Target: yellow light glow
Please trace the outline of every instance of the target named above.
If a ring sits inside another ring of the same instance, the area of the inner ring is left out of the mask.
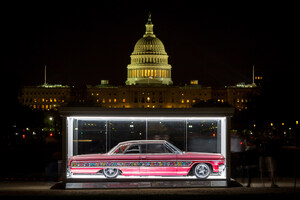
[[[73,142],[92,142],[94,140],[73,140]]]
[[[190,83],[192,85],[198,85],[198,80],[191,80]]]

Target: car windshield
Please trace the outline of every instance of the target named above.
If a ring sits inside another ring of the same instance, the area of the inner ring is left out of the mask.
[[[108,154],[123,154],[125,151],[130,145],[131,144],[120,144],[116,146],[109,151]]]
[[[166,144],[167,148],[168,147],[174,151],[175,153],[182,154],[183,152],[172,144],[168,142]]]

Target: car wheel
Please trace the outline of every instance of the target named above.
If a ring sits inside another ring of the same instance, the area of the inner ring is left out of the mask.
[[[105,168],[104,170],[103,168],[103,173],[106,178],[116,178],[118,176],[119,172],[119,170],[115,168]]]
[[[200,163],[196,165],[194,169],[194,173],[197,178],[201,179],[205,179],[211,174],[211,170],[208,164],[202,163]]]

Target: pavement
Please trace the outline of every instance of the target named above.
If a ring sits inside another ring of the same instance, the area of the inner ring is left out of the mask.
[[[259,186],[259,183],[254,180],[253,187],[248,188],[246,187],[212,188],[157,188],[153,189],[149,188],[145,189],[91,189],[69,190],[65,190],[49,189],[55,184],[54,182],[36,181],[4,181],[0,182],[0,199],[6,200],[15,199],[41,199],[45,200],[49,199],[53,199],[57,200],[62,199],[70,199],[74,200],[93,199],[101,200],[108,199],[141,199],[145,200],[152,199],[170,199],[174,200],[181,199],[199,199],[203,200],[208,199],[240,199],[245,200],[249,199],[253,200],[262,199],[286,199],[291,200],[295,199],[300,200],[300,184],[295,188],[293,184],[293,179],[284,179],[277,182],[278,188],[271,188],[268,186],[269,182],[265,183],[265,187]],[[300,183],[298,179],[296,183]]]
[[[293,188],[295,187],[299,189],[300,189],[300,178],[296,179],[296,184],[294,178],[277,178],[276,183],[279,187],[289,188]],[[258,188],[266,187],[265,188],[271,187],[271,183],[270,179],[266,178],[264,178],[264,183],[262,183],[260,178],[253,178],[251,182],[251,187]],[[247,186],[247,179],[245,178],[246,179],[237,178],[236,181],[245,187]]]

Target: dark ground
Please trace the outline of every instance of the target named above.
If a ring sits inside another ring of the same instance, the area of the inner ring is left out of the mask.
[[[234,199],[276,199],[287,199],[291,200],[300,198],[300,191],[299,187],[296,189],[287,185],[282,182],[279,188],[260,187],[255,187],[247,188],[243,187],[223,188],[168,188],[146,189],[107,189],[75,190],[54,190],[49,188],[55,183],[45,182],[23,182],[16,181],[12,182],[0,182],[0,199],[57,199],[55,200],[64,199],[74,199],[72,200],[81,199],[102,199],[100,200],[109,199],[165,199]]]

